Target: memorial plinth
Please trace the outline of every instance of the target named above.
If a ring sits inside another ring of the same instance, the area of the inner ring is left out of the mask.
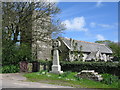
[[[60,41],[56,40],[55,40],[53,44],[53,49],[54,47],[53,52],[53,60],[52,71],[49,72],[59,74],[63,73],[63,71],[61,71],[61,67],[59,61],[59,52],[58,48],[61,44]]]

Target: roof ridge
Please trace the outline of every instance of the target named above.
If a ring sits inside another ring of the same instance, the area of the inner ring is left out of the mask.
[[[105,44],[96,43],[84,41],[78,40],[76,40],[76,41],[88,43],[94,44],[105,45]]]
[[[76,41],[83,42],[93,44],[104,45],[106,44],[104,44],[96,43],[84,41],[78,40],[72,39]],[[62,37],[68,40],[70,40],[70,38],[68,38]]]

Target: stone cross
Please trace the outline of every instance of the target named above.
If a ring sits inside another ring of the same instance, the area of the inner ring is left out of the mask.
[[[61,42],[58,40],[54,40],[53,45],[54,49],[59,49],[57,48],[61,46]]]
[[[63,73],[63,71],[61,71],[61,67],[59,63],[59,53],[58,49],[61,45],[61,42],[58,40],[54,40],[53,45],[54,49],[53,50],[53,60],[52,71],[49,72],[59,74]]]

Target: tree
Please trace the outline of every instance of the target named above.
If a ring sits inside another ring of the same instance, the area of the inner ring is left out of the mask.
[[[35,38],[36,38],[42,41],[46,41],[46,39],[45,38],[53,33],[62,31],[64,29],[61,26],[61,22],[60,24],[58,20],[55,21],[51,18],[60,11],[55,4],[56,3],[50,2],[50,3],[43,1],[39,2],[4,2],[3,5],[3,26],[2,30],[3,32],[3,38],[9,40],[12,38],[13,42],[15,43],[19,41],[18,38],[19,34],[20,36],[20,43],[27,42],[31,43],[32,41],[32,34],[33,32],[36,36]],[[46,26],[45,27],[45,23],[48,21],[49,24]],[[33,31],[31,31],[35,28],[34,27],[38,29]],[[38,34],[36,35],[37,34],[35,33],[40,33]],[[37,23],[38,22],[40,23]],[[33,40],[34,42],[34,39]]]
[[[47,41],[46,37],[51,36],[52,33],[56,33],[58,32],[60,33],[63,29],[62,24],[57,19],[56,21],[52,18],[61,10],[52,2],[48,2],[50,3],[41,0],[41,2],[3,2],[2,5],[2,37],[3,41],[2,45],[3,47],[3,51],[2,56],[3,54],[3,60],[5,61],[9,60],[9,58],[5,58],[6,56],[11,55],[10,58],[14,58],[14,57],[16,53],[12,52],[13,50],[14,52],[14,45],[16,48],[16,43],[19,42],[20,42],[20,47],[22,47],[22,44],[26,44],[29,47],[31,47],[31,43],[35,42],[38,40],[45,42]],[[25,53],[24,50],[25,49],[20,49],[20,51],[18,50],[17,52],[21,52]],[[28,52],[32,53],[30,48]],[[47,21],[48,23],[49,24],[45,25]],[[7,52],[12,51],[9,53]],[[17,47],[19,47],[18,44]],[[22,56],[21,57],[22,59]]]
[[[95,43],[102,43],[107,45],[111,48],[113,52],[113,56],[118,60],[120,60],[120,43],[119,42],[117,43],[113,42],[109,40],[105,40],[103,41],[95,41]]]
[[[20,45],[14,44],[11,42],[6,42],[6,46],[5,44],[3,48],[2,46],[2,55],[3,53],[2,58],[2,63],[3,67],[5,65],[18,65],[20,61],[27,60],[27,61],[31,61],[31,52],[28,52],[31,50],[28,50],[32,48],[28,47],[30,46],[26,44],[22,44]]]
[[[95,41],[95,43],[99,43],[106,44],[107,45],[111,43],[113,41],[108,40],[104,40],[102,41]]]
[[[109,45],[109,46],[112,50],[113,52],[114,60],[120,61],[120,47],[119,43],[117,43],[111,42]]]

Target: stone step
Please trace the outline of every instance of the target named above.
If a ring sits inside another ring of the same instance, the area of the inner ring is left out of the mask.
[[[98,73],[96,72],[92,73],[95,75],[98,75]]]
[[[83,70],[77,74],[78,77],[83,78],[88,78],[96,81],[100,81],[103,80],[102,76],[98,74],[98,73],[93,70]]]
[[[94,73],[94,70],[83,70],[80,72],[89,72]]]

